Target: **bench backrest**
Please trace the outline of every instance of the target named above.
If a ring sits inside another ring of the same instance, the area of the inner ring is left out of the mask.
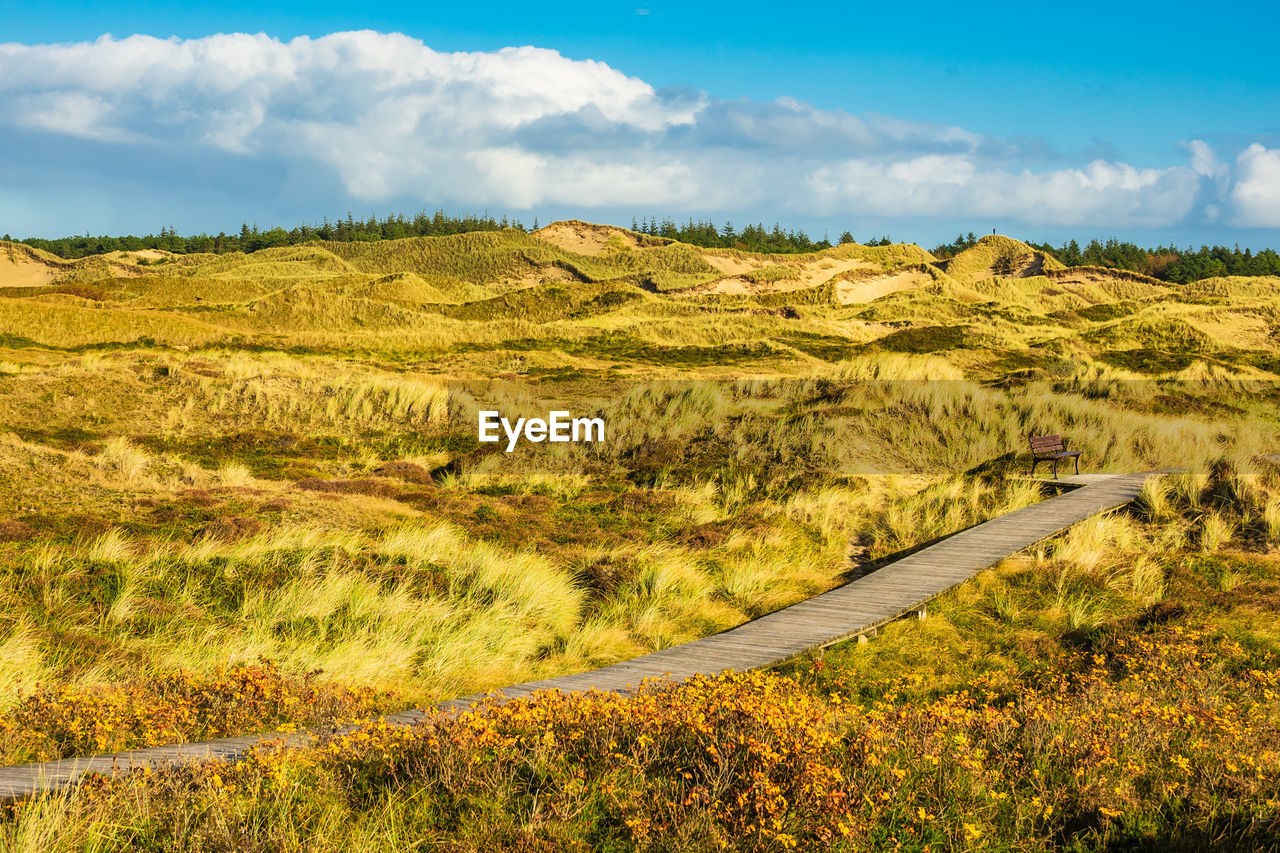
[[[1033,455],[1038,456],[1064,452],[1066,448],[1066,441],[1062,435],[1049,435],[1047,436],[1030,436],[1029,440]]]

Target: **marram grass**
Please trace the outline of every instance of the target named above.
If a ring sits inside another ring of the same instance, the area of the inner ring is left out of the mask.
[[[931,603],[929,620],[888,625],[870,645],[846,645],[775,671],[648,689],[640,697],[544,696],[405,731],[374,726],[297,751],[262,749],[248,762],[137,776],[27,803],[0,820],[4,849],[805,849],[1264,849],[1277,838],[1275,553],[1280,526],[1278,475],[1256,456],[1280,450],[1273,383],[1280,371],[1271,325],[1280,289],[1272,279],[1217,279],[1182,287],[1096,269],[1061,269],[1018,242],[993,237],[944,264],[916,246],[842,246],[811,255],[767,256],[642,240],[556,240],[512,232],[179,257],[144,265],[125,255],[69,263],[20,249],[24,283],[0,289],[0,744],[9,762],[344,720],[607,663],[704,636],[812,595],[916,546],[1044,497],[1022,473],[1027,434],[1066,433],[1092,473],[1189,464],[1189,472],[1151,480],[1131,511],[1083,523]],[[488,454],[474,439],[476,412],[487,407],[540,416],[555,407],[606,419],[607,443]]]

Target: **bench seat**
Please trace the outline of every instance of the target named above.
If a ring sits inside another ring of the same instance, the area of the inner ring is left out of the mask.
[[[1028,440],[1032,451],[1031,475],[1034,476],[1036,467],[1040,461],[1051,461],[1053,468],[1053,478],[1058,479],[1058,461],[1064,459],[1073,459],[1075,466],[1075,473],[1079,475],[1079,459],[1083,451],[1068,449],[1068,443],[1066,437],[1059,435],[1050,435],[1046,436],[1030,436]]]

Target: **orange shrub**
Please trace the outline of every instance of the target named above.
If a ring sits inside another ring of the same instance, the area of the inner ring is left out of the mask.
[[[240,664],[214,676],[198,676],[186,671],[124,684],[77,688],[39,687],[0,719],[0,754],[6,764],[44,760],[235,735],[362,718],[385,707],[389,697],[368,689],[353,689],[317,679],[318,672],[295,678],[282,673],[274,664],[265,661],[255,664]]]
[[[265,746],[234,765],[218,762],[87,785],[80,802],[102,820],[144,835],[151,849],[170,849],[179,840],[165,827],[185,825],[187,849],[383,849],[367,835],[395,827],[385,844],[411,837],[424,846],[455,850],[846,850],[1093,849],[1136,846],[1145,849],[1258,848],[1280,835],[1280,676],[1273,653],[1244,647],[1210,629],[1163,626],[1049,656],[1037,672],[989,674],[962,691],[931,697],[926,686],[904,678],[875,685],[848,683],[834,666],[791,677],[754,672],[647,687],[637,695],[547,693],[502,704],[486,702],[463,714],[433,714],[421,725],[406,727],[377,722],[299,749]]]

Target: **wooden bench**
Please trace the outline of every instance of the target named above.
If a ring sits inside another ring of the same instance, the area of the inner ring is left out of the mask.
[[[1059,435],[1049,435],[1047,436],[1029,436],[1029,441],[1032,453],[1031,475],[1034,476],[1036,467],[1040,461],[1052,461],[1054,478],[1058,479],[1058,461],[1069,457],[1075,461],[1075,473],[1079,475],[1079,458],[1083,452],[1079,450],[1068,450],[1066,437]]]

